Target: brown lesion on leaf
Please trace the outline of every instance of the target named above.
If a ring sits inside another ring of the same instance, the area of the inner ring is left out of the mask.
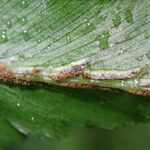
[[[12,82],[18,84],[26,85],[30,85],[34,79],[35,82],[43,82],[54,85],[67,87],[76,88],[101,88],[100,86],[94,85],[94,82],[92,85],[88,84],[72,83],[65,82],[64,80],[70,78],[74,78],[80,75],[84,78],[92,80],[116,80],[129,79],[137,77],[143,75],[145,72],[145,68],[135,68],[130,70],[122,71],[111,70],[109,71],[91,71],[87,69],[87,67],[90,63],[90,61],[86,59],[82,59],[84,60],[77,61],[65,66],[57,68],[47,68],[39,67],[19,68],[11,69],[6,65],[2,63],[0,63],[0,80],[2,80],[6,82]],[[144,95],[142,96],[149,95],[150,97],[150,91],[132,90],[128,91],[130,92],[139,95]],[[137,86],[142,87],[150,87],[150,82],[148,83],[144,81],[137,82]]]
[[[64,80],[68,78],[75,78],[77,76],[82,75],[84,71],[87,67],[87,65],[91,62],[88,60],[84,59],[79,61],[78,61],[70,64],[70,65],[54,69],[53,71],[52,69],[52,73],[49,73],[50,77],[54,80],[55,80],[59,81]]]
[[[57,82],[59,83],[54,83],[54,85],[60,86],[73,88],[86,89],[98,88],[98,86],[94,85],[83,84],[79,83],[71,83],[67,82],[69,83],[65,82],[59,82],[61,83]]]
[[[84,71],[84,77],[87,78],[97,80],[119,80],[128,79],[136,77],[145,72],[145,68],[139,68],[141,67],[125,71],[118,71],[114,70],[106,71],[90,71],[88,70]]]
[[[77,71],[72,68],[70,70],[68,69],[69,70],[65,69],[58,72],[54,75],[53,74],[49,74],[49,75],[52,79],[53,80],[59,81],[64,80],[68,78],[74,78],[82,73],[79,72],[81,71]]]
[[[92,88],[99,90],[108,91],[113,90],[111,88],[107,88],[106,86],[106,88],[102,87],[92,84],[84,84],[78,83],[64,82],[60,82],[52,84],[54,85],[63,87],[67,87],[79,89],[94,89]]]
[[[136,77],[140,75],[145,72],[145,68],[137,68],[129,70],[123,71],[109,70],[111,71],[91,71],[87,69],[87,67],[90,63],[90,61],[85,59],[83,60],[77,61],[63,67],[53,68],[34,67],[32,68],[16,68],[12,70],[3,64],[0,65],[3,66],[1,70],[1,79],[8,81],[12,80],[14,78],[24,79],[28,79],[31,77],[37,79],[35,78],[39,77],[44,79],[42,80],[46,82],[46,79],[48,79],[56,81],[60,81],[64,80],[68,78],[75,78],[75,77],[80,75],[84,78],[88,78],[94,80],[111,80],[128,79]],[[7,77],[7,78],[5,77],[6,75]],[[5,69],[5,73],[4,71]]]
[[[143,96],[150,96],[150,91],[136,90],[130,90],[127,92],[129,92],[136,95]]]
[[[35,76],[39,76],[40,72],[41,74],[41,69],[37,67],[36,67],[32,69],[32,75]]]
[[[1,63],[0,66],[0,80],[4,80],[2,81],[7,82],[13,83],[25,85],[30,85],[30,83],[24,80],[20,80],[22,79],[17,78],[13,72],[12,70],[11,72],[11,68],[10,70],[6,65]]]
[[[15,77],[15,76],[12,71],[8,70],[6,66],[4,64],[0,64],[0,79],[6,81],[12,81]]]
[[[137,95],[146,96],[150,96],[150,81],[148,80],[140,79],[142,80],[137,81],[136,84],[136,86],[140,89],[136,90],[129,90],[129,92]]]
[[[81,75],[89,63],[89,60],[85,59],[82,60],[78,61],[77,61],[63,67],[53,68],[34,67],[24,68],[16,68],[10,69],[6,64],[5,66],[2,62],[1,65],[0,76],[0,80],[17,83],[21,83],[23,84],[29,81],[33,82],[32,81],[32,80],[37,81],[39,81],[39,79],[42,79],[43,82],[47,82],[51,80],[56,81],[62,81],[68,78],[74,78],[77,76]]]

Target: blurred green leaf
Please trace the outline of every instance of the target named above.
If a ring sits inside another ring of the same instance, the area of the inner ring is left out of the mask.
[[[122,126],[131,125],[140,122],[144,122],[147,120],[141,112],[141,105],[146,105],[143,103],[149,99],[149,97],[140,97],[131,95],[126,93],[110,91],[101,92],[100,90],[88,90],[74,89],[44,86],[33,86],[27,87],[21,86],[9,85],[1,83],[0,88],[1,95],[0,96],[1,107],[3,111],[3,115],[11,124],[13,126],[23,133],[29,135],[35,135],[52,137],[56,136],[57,137],[66,136],[70,130],[72,126],[76,125],[80,126],[91,125],[99,126],[111,129]]]
[[[23,135],[20,133],[9,124],[6,120],[1,117],[0,118],[0,150],[4,150],[3,149],[10,146],[10,144],[13,144],[19,140],[22,140],[23,139]]]

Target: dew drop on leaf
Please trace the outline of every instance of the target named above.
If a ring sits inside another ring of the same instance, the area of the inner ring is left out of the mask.
[[[96,26],[94,26],[96,25],[87,21],[86,26],[82,31],[82,32],[84,35],[90,32],[95,29]]]
[[[67,42],[71,42],[71,40],[70,36],[67,36],[66,38]]]
[[[142,55],[136,58],[139,62],[143,61],[143,57],[145,56]]]
[[[43,28],[40,24],[36,25],[38,24],[34,25],[34,29],[36,32],[40,32],[44,29]]]
[[[149,51],[146,55],[149,60],[150,60],[150,53]]]
[[[58,37],[54,37],[53,40],[54,43],[59,41],[59,38]]]
[[[12,26],[12,25],[11,21],[7,21],[6,23],[6,27],[9,28],[13,27]]]
[[[31,117],[31,121],[32,123],[36,123],[36,121],[34,117]]]
[[[144,35],[144,36],[147,40],[150,36],[150,35],[147,31]]]
[[[31,38],[31,37],[27,30],[26,30],[22,32],[23,39],[26,41],[30,40]]]
[[[134,23],[132,11],[130,8],[128,8],[125,13],[125,18],[128,23],[132,23],[133,24]]]
[[[114,27],[118,27],[121,23],[121,16],[120,15],[116,15],[113,19],[113,25]]]
[[[20,21],[21,23],[21,25],[26,25],[27,23],[27,19],[25,15],[24,17],[22,17]]]
[[[19,57],[19,61],[22,61],[22,63],[25,59],[25,55],[24,54],[20,54]]]
[[[39,38],[37,41],[38,44],[42,42],[41,41]]]
[[[34,121],[34,117],[31,117],[31,121]]]
[[[96,40],[100,42],[99,46],[101,50],[102,48],[102,50],[108,48],[109,46],[108,40],[110,36],[110,33],[107,31],[104,32],[96,37]]]
[[[8,37],[5,31],[3,31],[0,36],[0,44],[4,43],[8,41]]]
[[[28,0],[22,0],[21,4],[21,8],[23,8],[23,9],[28,7],[29,5],[29,4]]]
[[[17,103],[16,106],[19,107],[20,107],[20,103]]]
[[[123,80],[121,83],[122,88],[123,86],[124,88],[124,84],[125,84]]]

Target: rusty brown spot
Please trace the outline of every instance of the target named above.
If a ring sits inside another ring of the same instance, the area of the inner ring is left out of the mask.
[[[12,71],[8,70],[6,66],[4,64],[0,64],[0,79],[6,81],[10,81],[14,80],[15,76]]]
[[[76,65],[69,67],[53,70],[45,70],[42,68],[40,68],[36,67],[28,71],[25,70],[25,74],[22,74],[25,76],[20,76],[20,77],[16,75],[19,71],[14,72],[8,67],[4,64],[0,63],[0,80],[3,80],[4,82],[8,82],[25,85],[30,85],[31,83],[31,82],[24,80],[23,79],[23,78],[32,77],[39,77],[43,75],[43,71],[45,71],[47,76],[48,76],[52,79],[61,82],[54,83],[52,84],[59,86],[69,87],[74,88],[85,88],[83,89],[96,88],[102,90],[103,90],[103,88],[100,87],[95,85],[91,85],[76,83],[67,83],[62,81],[65,79],[70,78],[74,78],[77,76],[81,75],[84,77],[88,77],[86,74],[86,76],[82,75],[88,70],[85,70],[86,68],[81,65]],[[112,76],[112,75],[118,78],[122,78],[122,77],[126,78],[127,77],[131,77],[139,75],[139,73],[143,72],[143,68],[139,68],[128,72],[125,73],[127,74],[121,74],[113,72],[109,74],[109,72],[107,75],[102,73],[98,74],[98,78],[101,77],[106,79],[106,77],[110,79],[114,79]],[[150,96],[150,91],[134,90],[129,90],[129,92],[137,95],[148,96]],[[137,84],[141,87],[150,87],[150,82],[144,81],[142,81]],[[89,71],[88,71],[89,75],[91,75],[94,75]],[[96,77],[97,77],[97,72],[95,73]],[[90,76],[90,78],[94,79],[93,78],[93,76],[92,77]],[[104,88],[105,91],[107,89],[105,88]],[[44,82],[46,82],[45,80]]]
[[[127,91],[129,92],[136,95],[145,96],[150,96],[150,91],[146,91],[138,90],[131,90]]]
[[[54,85],[66,87],[77,88],[78,88],[81,89],[79,88],[86,89],[97,88],[99,87],[95,85],[91,85],[76,83],[68,83],[62,82],[60,83],[54,83]]]
[[[17,83],[15,84],[29,85],[30,83],[24,80],[22,80],[18,78],[16,78],[14,73],[5,65],[4,64],[0,64],[0,80],[3,80],[4,82]]]
[[[39,76],[41,72],[41,69],[37,67],[35,67],[34,69],[33,67],[32,74],[34,76]]]
[[[68,78],[74,78],[79,75],[80,75],[80,72],[76,72],[73,70],[69,72],[62,71],[58,74],[53,76],[52,77],[53,80],[58,80],[56,81],[64,80]]]
[[[79,89],[93,89],[94,88],[101,91],[109,91],[113,89],[101,87],[96,85],[92,85],[91,83],[91,85],[78,83],[71,83],[67,82],[69,83],[63,82],[59,82],[61,83],[54,83],[49,85],[54,85],[58,86],[67,87]]]
[[[59,71],[56,75],[52,75],[51,78],[54,80],[61,81],[59,80],[64,80],[68,78],[75,78],[77,76],[81,75],[83,72],[85,68],[82,68],[82,65],[77,65],[75,66],[71,66],[73,67],[63,69]]]

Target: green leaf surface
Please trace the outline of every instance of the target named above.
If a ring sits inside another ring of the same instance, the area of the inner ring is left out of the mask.
[[[0,0],[0,80],[8,81],[8,83],[0,82],[0,99],[1,115],[15,128],[25,135],[29,135],[54,137],[59,137],[67,135],[72,126],[77,125],[81,126],[90,125],[99,126],[112,129],[116,127],[135,124],[135,123],[149,121],[149,97],[140,97],[125,93],[116,91],[101,91],[98,89],[78,89],[64,88],[47,85],[43,85],[43,83],[83,88],[87,87],[108,88],[119,89],[142,95],[150,95],[150,27],[150,1],[148,0],[89,0],[27,0]],[[16,83],[28,84],[34,82],[29,86],[21,86],[8,84],[11,80]]]
[[[120,92],[108,91],[102,92],[98,90],[83,90],[75,89],[63,88],[44,86],[34,86],[28,87],[8,85],[1,83],[0,88],[1,95],[0,100],[1,107],[3,111],[2,115],[16,128],[21,132],[27,135],[37,135],[44,136],[61,137],[67,135],[72,126],[79,125],[79,126],[92,125],[99,126],[111,129],[122,126],[131,125],[140,122],[144,122],[150,120],[142,113],[146,112],[141,110],[142,107],[146,107],[149,103],[149,97],[142,97],[135,96],[125,93]]]
[[[4,119],[1,117],[0,118],[0,150],[4,150],[4,148],[8,148],[11,144],[13,144],[19,140],[22,140],[23,139],[23,135],[22,135],[15,129]]]
[[[101,87],[105,87],[121,89],[138,94],[145,95],[149,95],[150,83],[149,67],[150,61],[150,50],[149,43],[150,31],[149,27],[150,23],[150,0],[143,0],[133,1],[127,0],[123,1],[119,0],[72,0],[74,1],[66,0],[61,1],[59,0],[45,0],[40,2],[37,0],[12,0],[10,1],[1,1],[0,7],[1,15],[0,60],[1,64],[7,65],[7,70],[13,72],[13,80],[15,78],[23,80],[28,81],[43,82],[57,84],[60,82],[66,83],[94,85]],[[0,78],[4,80],[9,80],[11,76],[1,72]],[[69,78],[69,80],[64,80]]]

